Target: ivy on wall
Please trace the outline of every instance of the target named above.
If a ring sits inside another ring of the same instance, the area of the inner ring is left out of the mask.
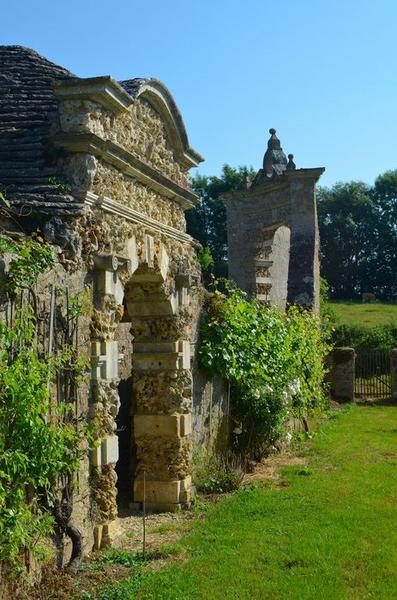
[[[221,292],[218,284],[207,300],[205,317],[202,322],[200,347],[198,352],[201,365],[212,373],[220,375],[231,383],[233,392],[233,414],[238,423],[235,430],[239,448],[258,458],[264,454],[265,450],[286,432],[286,423],[291,417],[304,418],[314,411],[322,409],[326,403],[326,395],[324,389],[324,359],[329,350],[318,319],[312,313],[293,306],[284,314],[275,307],[267,307],[255,299],[249,299],[245,293],[226,284],[226,291]]]

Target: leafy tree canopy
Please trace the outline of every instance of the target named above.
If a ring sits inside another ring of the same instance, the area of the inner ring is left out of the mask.
[[[374,292],[378,297],[392,299],[397,291],[395,276],[397,265],[397,171],[390,171],[378,177],[372,187],[360,182],[337,183],[331,188],[319,188],[317,195],[322,259],[322,275],[328,280],[332,297],[343,299],[352,299],[365,292]]]
[[[193,180],[193,189],[199,194],[200,202],[198,207],[187,212],[187,230],[194,237],[200,241],[204,248],[210,248],[214,261],[213,271],[216,276],[227,276],[227,245],[226,214],[224,202],[220,197],[223,193],[239,189],[242,185],[247,173],[252,180],[256,173],[252,168],[241,166],[236,169],[225,163],[220,177],[214,176],[197,175]]]
[[[372,292],[382,299],[396,299],[397,283],[395,275],[397,271],[397,170],[386,172],[378,177],[373,186],[354,181],[335,184],[332,188],[319,187],[317,196],[322,260],[322,274],[328,282],[331,297],[343,299],[355,299],[365,292]],[[252,168],[242,167],[235,168],[225,164],[220,177],[199,175],[194,178],[193,187],[200,196],[200,205],[187,213],[188,232],[210,251],[214,260],[213,272],[217,276],[227,276],[227,239],[225,206],[221,198],[222,193],[235,190],[242,186],[247,172],[251,179],[255,177],[255,172]]]

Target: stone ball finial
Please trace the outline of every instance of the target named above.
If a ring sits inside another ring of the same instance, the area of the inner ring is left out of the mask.
[[[276,134],[276,130],[274,128],[270,128],[269,131],[269,132],[271,135],[275,135]]]
[[[288,154],[288,163],[286,169],[289,170],[295,170],[296,168],[296,166],[293,160],[294,159],[294,155],[292,154]]]

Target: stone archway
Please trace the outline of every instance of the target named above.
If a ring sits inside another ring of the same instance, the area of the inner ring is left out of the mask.
[[[148,509],[165,511],[174,510],[190,501],[191,493],[190,463],[191,447],[191,393],[192,383],[190,353],[190,335],[191,317],[189,309],[189,276],[181,271],[170,276],[169,258],[163,244],[157,245],[157,251],[152,237],[145,234],[144,255],[124,285],[124,301],[133,338],[132,369],[133,391],[133,423],[132,427],[136,452],[135,478],[131,485],[131,492],[134,502],[141,503],[145,500]]]
[[[146,505],[149,510],[170,511],[190,502],[191,494],[191,480],[190,476],[192,384],[190,342],[194,311],[190,304],[190,281],[189,268],[184,261],[183,247],[170,258],[163,239],[141,232],[137,241],[133,236],[126,242],[126,255],[102,255],[95,258],[94,285],[95,306],[91,324],[92,394],[91,414],[99,426],[97,445],[91,454],[91,488],[95,517],[95,546],[100,547],[109,543],[111,527],[117,515],[117,467],[120,451],[129,453],[123,472],[132,478],[127,483],[127,500],[141,504],[144,499],[144,476]],[[122,414],[118,415],[120,404],[120,381],[132,380],[133,397],[121,399],[126,402]],[[131,430],[133,438],[129,444],[120,443],[117,429],[124,428]],[[121,373],[119,367],[120,363],[124,365]],[[130,450],[136,448],[136,455]]]

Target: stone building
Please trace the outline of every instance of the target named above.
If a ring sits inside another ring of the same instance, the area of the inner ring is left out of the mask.
[[[0,187],[12,207],[12,218],[1,216],[2,233],[21,235],[15,223],[27,234],[39,229],[54,249],[56,263],[51,272],[41,278],[37,295],[46,303],[50,286],[67,286],[71,295],[87,290],[93,304],[93,314],[83,318],[79,332],[79,351],[89,354],[92,371],[87,394],[80,394],[80,415],[97,418],[101,424],[100,443],[81,470],[75,518],[84,533],[89,550],[95,536],[97,547],[106,540],[117,513],[116,471],[120,495],[137,504],[143,502],[143,479],[145,475],[147,509],[172,510],[189,503],[192,492],[190,460],[193,440],[209,439],[205,427],[208,410],[223,419],[223,407],[208,399],[210,385],[201,378],[194,402],[192,377],[194,338],[199,308],[200,269],[196,257],[197,243],[186,233],[184,211],[197,203],[197,196],[191,191],[188,170],[204,160],[189,144],[182,117],[168,89],[157,79],[133,79],[117,82],[109,76],[79,78],[28,49],[18,46],[0,46]],[[220,403],[227,401],[221,392]]]
[[[247,180],[243,189],[223,195],[226,202],[229,264],[229,277],[235,281],[239,287],[263,301],[284,309],[287,303],[304,305],[318,312],[319,308],[319,236],[315,190],[316,184],[325,168],[296,169],[292,154],[285,156],[275,130],[270,128],[270,137],[262,166],[253,182]]]

